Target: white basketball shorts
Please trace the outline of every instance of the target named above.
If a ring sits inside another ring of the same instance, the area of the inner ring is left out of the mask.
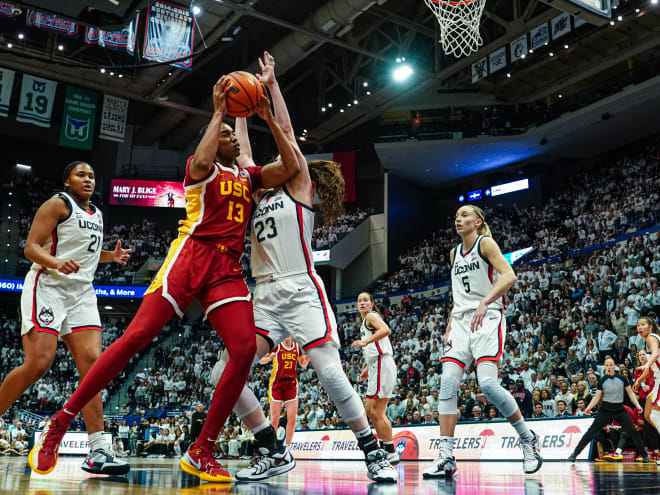
[[[38,331],[52,333],[60,338],[73,332],[92,330],[101,331],[101,323],[97,305],[97,300],[92,283],[76,281],[68,281],[54,277],[44,270],[30,270],[26,276],[21,297],[21,304],[22,322],[21,335],[26,335],[33,327]]]
[[[392,355],[381,355],[375,360],[369,363],[368,374],[368,381],[366,399],[391,398],[397,381],[397,369]]]
[[[328,300],[322,280],[317,274],[303,273],[269,280],[259,281],[256,286],[253,295],[255,324],[257,333],[267,338],[274,347],[289,335],[305,350],[329,341],[336,346],[340,346],[335,316]]]
[[[489,309],[485,316],[481,327],[475,332],[471,333],[471,321],[475,312],[464,312],[452,318],[448,348],[445,349],[441,362],[452,362],[463,368],[469,367],[473,360],[478,364],[484,361],[491,361],[498,362],[502,355],[506,333],[506,321],[501,310]]]

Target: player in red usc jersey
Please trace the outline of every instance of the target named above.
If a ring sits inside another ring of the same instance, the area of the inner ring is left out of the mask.
[[[286,408],[287,425],[286,430],[286,444],[291,445],[295,428],[296,417],[298,406],[298,382],[296,368],[297,363],[304,368],[309,364],[309,357],[302,354],[300,346],[289,336],[274,349],[260,360],[260,364],[267,364],[272,360],[273,366],[269,383],[269,394],[271,421],[273,428],[277,430],[281,413],[282,403]]]
[[[201,302],[206,317],[223,339],[230,356],[226,372],[213,395],[207,418],[197,441],[191,445],[181,460],[183,470],[206,481],[231,482],[231,475],[213,458],[214,443],[245,383],[256,351],[254,336],[255,326],[249,292],[245,283],[239,259],[252,206],[252,190],[276,187],[286,182],[299,171],[299,165],[291,144],[273,116],[268,98],[263,98],[256,113],[267,123],[277,144],[282,161],[259,167],[237,168],[235,161],[240,152],[240,146],[232,128],[221,121],[226,113],[226,94],[231,87],[223,76],[215,85],[213,95],[215,110],[211,121],[205,130],[194,155],[187,161],[184,185],[187,201],[187,218],[180,223],[179,237],[172,242],[165,262],[148,290],[138,311],[124,335],[104,351],[63,409],[53,416],[30,455],[32,469],[44,475],[55,467],[60,442],[75,414],[119,373],[134,355],[149,344],[174,314],[181,316],[194,297]]]

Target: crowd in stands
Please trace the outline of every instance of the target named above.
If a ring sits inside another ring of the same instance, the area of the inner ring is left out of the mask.
[[[557,187],[542,208],[515,208],[511,211],[484,208],[487,222],[503,253],[534,245],[537,259],[563,254],[570,251],[613,241],[619,236],[656,225],[660,220],[660,135],[644,143],[632,146],[610,164],[596,170],[570,177]],[[453,224],[453,217],[450,225],[435,232],[427,239],[399,257],[399,266],[389,277],[378,283],[376,290],[377,294],[391,293],[444,281],[449,279],[449,253],[459,242]]]

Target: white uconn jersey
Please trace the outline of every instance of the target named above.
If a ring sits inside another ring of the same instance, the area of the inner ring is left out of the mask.
[[[80,262],[82,266],[78,272],[65,275],[53,269],[47,269],[48,273],[58,278],[92,283],[100,257],[103,241],[103,223],[101,211],[90,203],[91,213],[87,211],[76,202],[69,194],[63,192],[55,195],[63,199],[67,204],[70,212],[68,217],[58,223],[50,238],[43,246],[50,254],[62,260],[71,259]],[[33,264],[31,269],[36,270],[43,269],[39,264]]]
[[[651,364],[650,370],[654,375],[655,382],[656,381],[660,380],[660,359]],[[652,333],[649,335],[657,340],[660,346],[660,334]],[[646,352],[649,359],[651,356],[651,350],[646,345]]]
[[[389,338],[387,336],[379,340],[369,344],[362,348],[365,361],[368,363],[372,362],[382,355],[393,355],[393,349]],[[362,321],[360,329],[360,335],[362,340],[374,334],[377,330],[366,325],[367,314],[365,317]]]
[[[294,199],[284,186],[277,191],[269,191],[262,196],[254,211],[251,227],[251,263],[253,277],[258,278],[276,274],[280,277],[291,274],[310,272],[314,270],[313,265],[311,241],[314,224],[314,210]]]
[[[455,248],[451,276],[453,301],[454,301],[453,315],[476,310],[480,302],[491,290],[498,278],[498,274],[482,254],[480,247],[480,243],[484,236],[479,236],[470,250],[466,253],[462,252],[462,243]],[[502,299],[492,303],[487,308],[501,310],[504,305]]]

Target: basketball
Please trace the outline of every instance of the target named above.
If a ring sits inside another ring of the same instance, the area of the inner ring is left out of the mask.
[[[264,92],[263,84],[252,74],[244,71],[237,71],[230,73],[227,77],[232,85],[227,95],[227,114],[234,117],[249,117],[255,112],[257,107],[263,96]]]

